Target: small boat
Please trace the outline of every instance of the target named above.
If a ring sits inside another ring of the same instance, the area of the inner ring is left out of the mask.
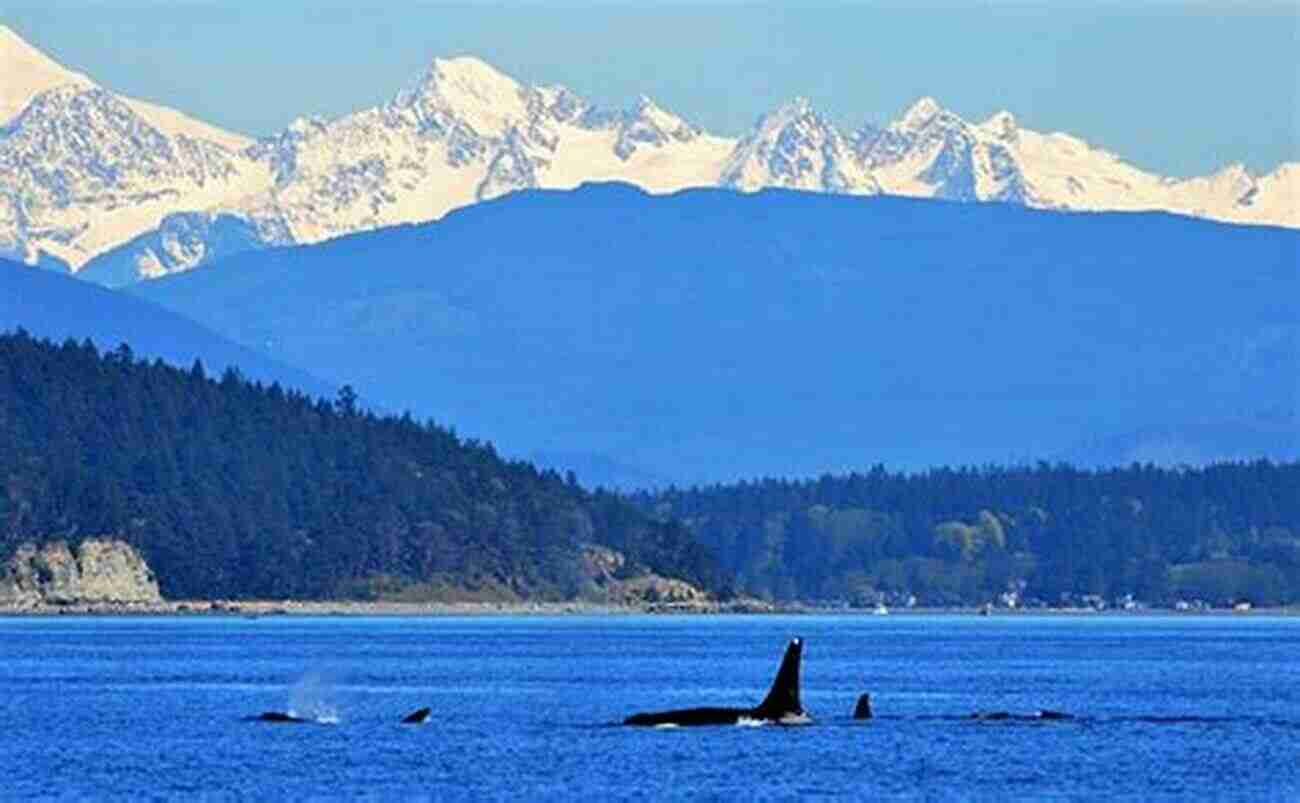
[[[884,603],[878,603],[875,607],[873,611],[873,615],[888,615],[889,611]]]

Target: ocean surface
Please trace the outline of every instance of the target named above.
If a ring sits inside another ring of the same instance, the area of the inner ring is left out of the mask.
[[[0,618],[0,799],[184,800],[771,799],[969,799],[1300,800],[1300,619],[1258,617],[866,616],[331,618]],[[817,723],[804,727],[629,728],[617,723],[634,711],[704,705],[754,706],[764,694],[789,638],[804,637],[803,702]],[[976,710],[1031,714],[1043,708],[1077,716],[1067,721],[971,721]],[[293,711],[326,724],[276,725],[242,720],[266,710]],[[877,718],[861,723],[850,718],[856,698],[871,692]],[[425,726],[400,726],[401,716],[426,705],[435,713]]]

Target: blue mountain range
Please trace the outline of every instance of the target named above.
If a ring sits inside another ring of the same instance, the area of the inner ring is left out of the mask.
[[[276,361],[255,350],[234,343],[183,316],[135,296],[111,290],[60,274],[0,259],[0,333],[22,328],[33,336],[58,342],[71,338],[78,342],[89,338],[101,352],[111,351],[125,343],[137,359],[160,359],[177,367],[190,368],[198,359],[209,376],[218,377],[228,368],[236,368],[244,377],[269,384],[273,382],[316,396],[334,397],[336,387],[308,373]]]
[[[1155,431],[1166,441],[1207,431],[1205,422],[1251,420],[1261,412],[1279,437],[1249,447],[1274,457],[1294,456],[1300,322],[1296,230],[1217,223],[1162,213],[1072,213],[881,196],[855,198],[770,189],[751,194],[708,188],[655,197],[626,184],[596,184],[569,191],[526,190],[453,212],[436,223],[376,230],[314,245],[247,252],[183,274],[134,285],[132,290],[264,355],[339,384],[350,383],[367,399],[451,425],[464,435],[490,439],[506,454],[583,454],[678,484],[763,476],[804,476],[876,465],[915,470],[938,464],[1014,463],[1082,453],[1099,463],[1134,455],[1132,436]],[[1178,452],[1242,458],[1214,439]],[[1128,451],[1096,449],[1112,441]]]

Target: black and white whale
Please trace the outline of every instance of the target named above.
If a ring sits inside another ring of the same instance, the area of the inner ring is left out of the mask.
[[[871,701],[871,697],[869,693],[864,693],[858,698],[853,715],[854,720],[862,720],[871,719],[873,716]]]
[[[407,715],[401,720],[401,724],[424,724],[428,719],[431,714],[431,708],[425,707],[417,710]]]
[[[248,716],[244,718],[245,721],[270,723],[279,724],[317,724],[319,721],[315,719],[302,717],[289,713],[277,711],[269,711],[256,715]]]
[[[704,707],[634,714],[624,719],[624,725],[651,726],[679,726],[734,725],[749,722],[768,722],[785,725],[809,724],[812,720],[802,707],[800,699],[800,668],[803,643],[801,638],[794,638],[789,644],[768,694],[756,708]]]

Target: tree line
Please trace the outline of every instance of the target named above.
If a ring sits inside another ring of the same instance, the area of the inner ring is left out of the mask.
[[[623,496],[579,488],[575,478],[500,457],[490,443],[461,438],[449,427],[366,411],[350,387],[332,401],[246,380],[233,369],[209,378],[200,362],[186,370],[137,360],[127,345],[102,354],[89,341],[54,344],[20,332],[0,336],[0,558],[19,542],[117,535],[143,551],[168,596],[182,598],[328,598],[442,588],[557,600],[582,594],[586,580],[578,553],[585,542],[607,545],[629,556],[628,574],[647,569],[726,593],[737,591],[775,600],[863,604],[914,597],[923,605],[979,604],[1011,596],[1022,602],[1133,598],[1159,605],[1180,599],[1265,604],[1300,603],[1300,464],[1262,461],[1177,469],[1140,465],[1091,472],[1065,465],[937,469],[908,474],[883,469],[808,480],[773,479]]]
[[[655,519],[614,494],[584,491],[574,478],[499,457],[491,443],[458,437],[450,427],[363,410],[354,391],[346,386],[333,401],[246,380],[234,368],[210,378],[198,360],[188,370],[136,359],[128,344],[102,354],[90,341],[51,344],[20,331],[0,336],[0,559],[20,542],[116,535],[141,550],[160,580],[164,595],[176,598],[336,598],[423,587],[561,600],[583,593],[585,578],[579,556],[583,543],[608,545],[628,556],[628,573],[647,570],[713,587],[723,581],[713,557],[678,523]]]
[[[715,552],[740,591],[774,599],[868,604],[914,596],[921,604],[954,605],[1014,600],[1054,605],[1085,600],[1138,600],[1158,605],[1196,599],[1215,605],[1243,601],[1271,605],[1300,602],[1300,463],[1255,462],[1166,469],[1145,464],[1096,471],[1043,463],[1026,467],[941,468],[919,473],[894,473],[878,467],[865,472],[800,481],[773,479],[633,495],[636,503],[664,520],[678,519]]]

